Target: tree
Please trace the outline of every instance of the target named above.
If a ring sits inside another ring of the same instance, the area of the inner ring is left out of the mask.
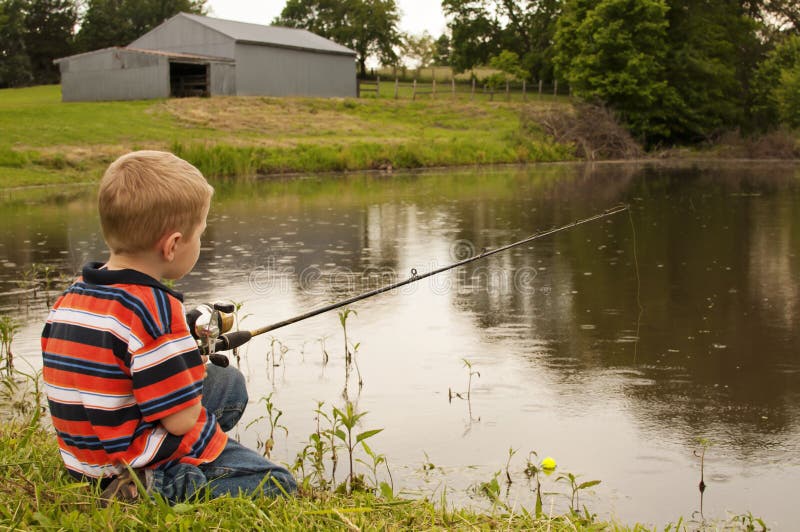
[[[42,84],[49,83],[57,83],[59,79],[58,67],[52,63],[54,59],[70,55],[73,51],[74,33],[74,28],[77,22],[77,8],[74,0],[30,0],[24,3],[25,20],[24,44],[27,55],[34,83]]]
[[[451,34],[451,64],[454,69],[459,72],[467,70],[475,66],[487,64],[491,57],[500,53],[501,47],[499,35],[502,27],[494,16],[490,13],[488,0],[442,0],[442,7],[445,15],[450,19],[448,24]]]
[[[780,81],[775,90],[780,119],[782,123],[796,129],[800,127],[800,64],[796,64],[793,68],[785,70],[781,74]]]
[[[392,65],[397,63],[396,47],[400,46],[401,40],[397,27],[399,20],[399,13],[395,0],[288,0],[280,16],[273,21],[274,24],[305,29],[332,40],[355,51],[361,76],[366,76],[366,59],[373,54],[384,64]]]
[[[30,62],[25,46],[25,32],[23,2],[19,0],[0,0],[0,88],[23,86],[31,83],[33,79]]]
[[[528,78],[529,74],[525,69],[521,67],[519,56],[515,52],[504,50],[498,55],[490,59],[489,66],[500,71],[504,76],[504,80],[509,80],[520,81]]]
[[[795,0],[740,0],[740,6],[745,15],[752,19],[763,23],[767,26],[779,32],[785,32],[792,31],[796,33],[800,32],[800,4]]]
[[[426,31],[419,35],[413,35],[409,34],[404,36],[402,46],[403,55],[412,60],[416,60],[416,68],[423,68],[429,66],[433,61],[436,51],[435,42],[428,32]]]
[[[77,8],[74,0],[0,0],[0,86],[18,86],[36,83],[53,83],[58,81],[58,69],[53,63],[54,59],[69,55],[73,51],[74,30],[77,20]]]
[[[520,57],[521,65],[534,77],[552,79],[552,44],[557,21],[562,9],[563,0],[442,0],[442,6],[445,14],[449,19],[448,25],[452,36],[452,63],[455,68],[462,71],[478,65],[486,65],[490,58],[498,55],[504,50],[513,51]]]
[[[758,38],[759,26],[735,0],[719,0],[699,2],[692,0],[667,0],[670,8],[667,18],[669,26],[668,35],[667,80],[677,96],[674,108],[670,109],[670,129],[675,140],[694,142],[708,139],[725,130],[748,127],[747,109],[751,78],[761,54],[762,48]]]
[[[568,81],[575,95],[587,101],[604,104],[613,108],[635,136],[651,140],[668,137],[670,133],[663,111],[675,97],[666,80],[667,36],[667,7],[664,0],[570,0],[558,24],[555,59],[557,72]]]
[[[514,52],[507,50],[503,50],[499,55],[491,58],[489,62],[490,67],[499,71],[489,76],[486,80],[487,84],[493,88],[499,88],[511,81],[518,81],[528,79],[529,74],[525,69],[521,67],[519,56]]]
[[[663,141],[694,142],[708,139],[725,130],[749,127],[751,120],[747,112],[751,77],[763,49],[758,37],[761,26],[747,15],[739,0],[603,0],[596,2],[585,0],[569,0],[556,34],[557,66],[570,82],[575,94],[611,106],[637,136],[641,136],[650,144]]]
[[[450,65],[451,49],[451,41],[447,34],[443,34],[434,42],[433,64],[440,66],[446,66]]]
[[[206,0],[88,0],[86,9],[77,38],[79,50],[88,51],[113,46],[125,46],[171,17],[181,12],[204,14],[206,10]]]
[[[754,77],[752,88],[753,100],[753,113],[758,129],[765,130],[775,127],[781,122],[786,122],[795,127],[797,117],[795,104],[797,96],[792,94],[792,90],[797,90],[797,74],[800,69],[800,36],[795,35],[787,38],[774,49],[768,53],[763,61],[759,66]]]

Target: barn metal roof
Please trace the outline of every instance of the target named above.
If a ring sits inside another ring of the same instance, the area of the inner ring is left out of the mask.
[[[346,47],[306,30],[276,26],[269,26],[221,19],[185,13],[181,13],[175,16],[182,16],[223,34],[239,42],[268,45],[291,48],[304,49],[330,53],[356,56],[356,52]]]
[[[53,60],[56,65],[63,61],[110,51],[123,51],[151,55],[164,56],[169,58],[189,61],[194,62],[220,62],[231,63],[235,61],[230,58],[219,57],[197,54],[164,51],[125,47],[112,46],[105,48]]]

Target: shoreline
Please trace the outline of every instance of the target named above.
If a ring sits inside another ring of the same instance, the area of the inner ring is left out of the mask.
[[[98,181],[107,166],[121,154],[138,149],[169,150],[198,167],[211,180],[256,181],[314,176],[333,176],[360,173],[391,176],[401,172],[435,172],[545,164],[634,164],[670,160],[749,160],[751,155],[760,161],[796,161],[800,154],[800,145],[794,133],[787,131],[773,138],[768,135],[754,139],[731,138],[724,144],[669,148],[638,156],[639,148],[627,152],[633,158],[615,159],[614,152],[591,151],[601,156],[596,161],[578,157],[578,141],[559,141],[543,127],[540,118],[551,113],[571,113],[572,101],[565,97],[547,101],[509,102],[483,102],[460,99],[423,99],[412,101],[383,98],[341,99],[227,97],[134,101],[61,103],[59,85],[0,90],[0,174],[1,191],[32,190],[36,187],[84,185]],[[620,136],[626,135],[618,124],[610,124]]]
[[[692,157],[647,158],[600,160],[576,160],[506,163],[476,164],[458,164],[454,165],[405,168],[386,170],[369,168],[310,172],[296,171],[264,173],[251,177],[210,177],[209,181],[230,184],[241,182],[274,182],[321,178],[330,178],[356,176],[366,176],[391,178],[395,176],[403,176],[423,174],[446,174],[464,171],[492,171],[508,169],[521,169],[533,167],[574,166],[594,165],[603,166],[645,165],[660,166],[672,166],[686,164],[759,164],[796,166],[800,165],[800,159],[792,159],[770,158],[766,159],[752,158],[733,158],[706,156]],[[98,179],[64,183],[59,182],[24,185],[4,186],[0,181],[0,194],[10,194],[49,189],[55,186],[62,188],[79,188],[93,186],[99,183]]]

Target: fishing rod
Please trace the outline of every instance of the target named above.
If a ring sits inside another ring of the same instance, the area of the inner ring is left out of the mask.
[[[233,305],[223,304],[206,305],[200,312],[200,317],[187,315],[191,330],[196,333],[202,352],[215,364],[223,367],[228,365],[227,357],[218,353],[239,347],[254,337],[318,315],[395,289],[490,256],[501,252],[578,226],[596,221],[629,210],[629,204],[621,204],[594,215],[554,228],[538,232],[521,240],[491,250],[483,249],[480,253],[448,265],[420,274],[413,268],[409,278],[315,309],[285,320],[251,330],[224,332],[231,329]]]

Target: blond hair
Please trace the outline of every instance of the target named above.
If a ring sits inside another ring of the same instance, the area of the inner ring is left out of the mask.
[[[214,191],[199,170],[187,162],[170,153],[155,151],[137,151],[122,156],[112,163],[106,171],[100,183],[98,198],[98,205],[103,237],[113,253],[134,253],[151,249],[165,234],[177,231],[187,235],[203,221],[204,212]]]

